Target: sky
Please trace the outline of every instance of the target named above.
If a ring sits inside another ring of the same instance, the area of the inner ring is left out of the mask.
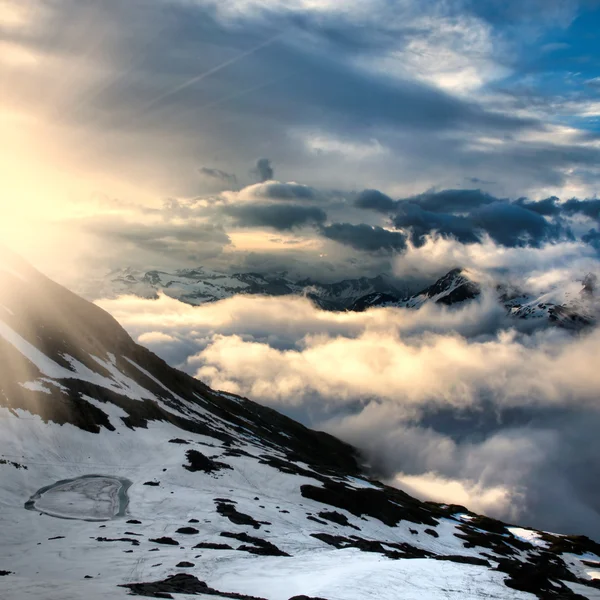
[[[122,267],[176,269],[201,265],[224,271],[282,272],[327,282],[377,274],[429,283],[455,266],[472,269],[492,281],[518,281],[538,290],[570,283],[600,269],[600,52],[600,0],[85,0],[0,0],[0,238],[46,273],[74,289]],[[357,315],[326,314],[302,299],[235,299],[196,309],[169,299],[95,298],[141,342],[211,385],[241,393],[357,444],[385,478],[424,496],[450,499],[496,516],[563,531],[600,533],[597,475],[598,380],[590,358],[597,353],[597,329],[583,337],[541,326],[528,329],[507,322],[496,301],[487,296],[456,313],[438,307],[411,312],[388,309]]]
[[[395,200],[448,190],[480,192],[501,200],[594,199],[599,160],[600,60],[597,52],[600,4],[592,0],[473,1],[469,0],[365,0],[340,3],[329,0],[247,0],[234,2],[207,0],[56,0],[52,2],[0,0],[0,124],[2,136],[2,236],[64,282],[88,271],[121,266],[124,261],[141,266],[189,266],[200,263],[247,269],[268,259],[279,267],[317,262],[321,278],[358,274],[357,262],[366,263],[368,269],[391,270],[385,252],[402,250],[403,235],[381,232],[414,226],[415,219],[457,233],[447,216],[433,218],[418,211],[396,217],[356,206],[356,198],[365,190],[376,190]],[[501,218],[496,205],[484,215],[477,214],[467,228]],[[515,232],[514,236],[537,235],[535,222]],[[444,212],[444,201],[433,199],[436,211]],[[594,223],[584,222],[580,236],[589,232]],[[273,180],[284,186],[254,186]]]

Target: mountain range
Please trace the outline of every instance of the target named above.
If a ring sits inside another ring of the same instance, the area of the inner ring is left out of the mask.
[[[110,315],[43,276],[18,258],[5,252],[0,261],[0,469],[0,531],[0,597],[18,599],[124,598],[130,595],[156,598],[317,599],[335,600],[390,599],[574,599],[600,597],[600,545],[585,536],[560,535],[504,523],[472,512],[462,506],[424,502],[377,481],[355,448],[325,433],[314,431],[255,402],[213,389],[173,368],[136,343]]]
[[[428,303],[453,306],[479,298],[486,289],[495,296],[499,303],[504,306],[510,317],[531,320],[544,320],[567,328],[577,328],[595,323],[600,307],[595,274],[588,274],[579,281],[574,280],[567,285],[554,286],[542,292],[528,290],[505,283],[484,286],[465,270],[455,268],[429,286],[414,294],[407,297],[395,296],[386,293],[382,294],[375,292],[362,297],[349,306],[348,310],[361,311],[377,307],[419,308]]]
[[[311,299],[316,305],[325,310],[345,310],[361,297],[374,293],[398,296],[404,293],[401,287],[388,277],[381,275],[371,278],[364,277],[339,281],[334,283],[322,283],[310,279],[296,280],[289,278],[286,273],[271,274],[251,273],[236,273],[230,274],[200,267],[192,269],[184,269],[171,272],[156,270],[142,271],[129,268],[120,269],[112,272],[100,280],[87,284],[82,293],[91,298],[109,298],[130,294],[145,298],[156,298],[159,292],[191,305],[199,305],[225,299],[238,294],[275,296],[294,295],[302,295]]]
[[[157,270],[139,271],[128,268],[116,271],[87,287],[85,294],[91,298],[111,298],[130,294],[144,298],[156,298],[160,292],[185,303],[196,305],[222,300],[239,294],[271,296],[304,295],[323,310],[360,312],[371,308],[390,307],[418,309],[426,304],[457,306],[480,297],[485,292],[491,293],[506,310],[508,316],[524,320],[550,323],[569,328],[579,328],[594,323],[600,311],[600,302],[594,273],[579,280],[574,278],[568,285],[555,285],[543,290],[520,287],[508,282],[483,283],[472,272],[456,267],[417,293],[409,294],[409,286],[380,274],[372,278],[347,279],[336,283],[321,283],[310,280],[292,280],[284,274],[270,275],[255,273],[228,274],[199,267],[195,269],[179,270],[172,273]]]

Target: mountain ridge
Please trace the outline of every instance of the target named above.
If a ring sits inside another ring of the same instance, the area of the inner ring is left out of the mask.
[[[541,319],[568,328],[577,328],[594,324],[600,311],[600,303],[594,283],[596,279],[593,274],[589,274],[580,282],[571,282],[569,289],[556,287],[542,293],[515,288],[503,283],[487,286],[496,296],[498,301],[506,310],[507,316],[526,320]],[[372,293],[358,299],[347,310],[359,312],[378,307],[419,308],[429,303],[451,307],[476,299],[482,295],[484,287],[464,269],[454,268],[431,284],[415,294],[404,298]]]
[[[160,293],[188,304],[199,305],[219,301],[239,294],[269,296],[301,295],[307,297],[321,310],[359,312],[378,307],[389,307],[417,309],[427,304],[438,304],[453,307],[480,297],[484,289],[489,289],[511,318],[548,323],[575,329],[593,324],[600,313],[600,302],[595,284],[596,276],[590,273],[579,282],[572,280],[565,289],[555,286],[543,291],[516,288],[511,284],[504,282],[484,285],[467,270],[457,266],[414,294],[407,293],[409,287],[381,275],[370,278],[365,277],[324,284],[308,279],[294,281],[284,274],[268,275],[257,273],[227,274],[198,267],[193,269],[182,269],[172,273],[157,270],[139,271],[128,268],[117,270],[103,280],[87,286],[85,296],[92,298],[111,298],[132,294],[141,298],[156,299]]]
[[[239,294],[276,296],[293,295],[302,295],[311,299],[316,305],[325,310],[344,310],[353,302],[360,297],[373,292],[397,294],[404,293],[391,279],[383,275],[347,279],[332,283],[323,283],[307,278],[295,280],[282,273],[268,275],[255,272],[234,273],[230,274],[203,268],[183,269],[172,272],[157,270],[142,271],[127,267],[112,272],[102,280],[86,284],[82,290],[83,295],[90,298],[111,298],[121,295],[131,294],[145,298],[155,299],[159,292],[189,304],[198,305],[217,301]]]

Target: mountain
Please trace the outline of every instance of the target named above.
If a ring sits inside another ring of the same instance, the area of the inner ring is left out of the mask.
[[[21,600],[120,599],[131,595],[156,598],[223,598],[280,600],[314,598],[331,600],[394,599],[574,599],[600,597],[600,545],[584,536],[565,536],[510,525],[476,514],[460,506],[423,502],[373,479],[354,448],[325,433],[312,431],[272,410],[245,399],[217,391],[176,370],[134,342],[111,316],[41,275],[18,258],[3,252],[0,258],[0,532],[0,597]]]
[[[344,310],[360,297],[373,293],[385,293],[397,296],[403,292],[389,279],[381,275],[371,278],[350,279],[334,283],[320,283],[310,279],[294,280],[283,274],[269,275],[257,273],[239,273],[229,274],[199,267],[169,272],[156,270],[146,271],[139,271],[129,268],[114,271],[102,280],[88,284],[82,293],[91,298],[110,298],[126,294],[131,294],[146,298],[156,298],[159,292],[189,304],[196,305],[217,301],[239,294],[278,296],[289,295],[304,295],[312,299],[317,305],[326,310]]]
[[[594,323],[600,308],[600,301],[595,284],[596,280],[595,275],[589,274],[581,281],[574,281],[567,286],[556,287],[542,293],[527,291],[505,284],[496,285],[493,290],[499,301],[506,309],[509,316],[526,320],[542,319],[565,327],[576,328]],[[387,294],[371,293],[360,298],[350,305],[348,310],[361,312],[370,308],[388,306],[410,308],[419,308],[427,303],[433,303],[454,306],[477,298],[483,293],[483,286],[472,278],[467,271],[455,268],[429,286],[412,296],[400,297]]]

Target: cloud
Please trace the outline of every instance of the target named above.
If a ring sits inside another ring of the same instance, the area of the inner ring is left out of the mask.
[[[318,310],[307,299],[237,297],[215,304],[192,308],[162,295],[156,302],[132,297],[100,302],[136,336],[151,331],[152,348],[173,363],[179,360],[184,368],[212,386],[245,395],[313,426],[333,433],[359,446],[377,473],[423,496],[455,500],[494,516],[548,529],[593,534],[600,531],[600,521],[592,454],[600,450],[595,429],[600,423],[596,400],[600,377],[590,357],[600,342],[598,329],[579,337],[538,323],[533,332],[512,330],[521,323],[507,320],[503,310],[487,292],[481,300],[454,310],[432,305],[417,311],[405,309],[381,309],[358,313],[328,313]],[[509,263],[518,253],[543,252],[539,249],[495,249],[501,257],[485,264]],[[168,336],[161,345],[156,331]],[[522,268],[530,259],[515,260]]]
[[[600,260],[594,248],[583,242],[568,241],[525,247],[507,247],[484,235],[480,244],[466,244],[436,235],[417,247],[408,240],[405,252],[396,256],[396,270],[402,280],[437,276],[436,271],[462,265],[482,284],[483,294],[478,300],[454,307],[427,305],[418,310],[382,308],[359,313],[335,313],[318,310],[306,297],[238,297],[194,308],[162,295],[155,301],[131,297],[99,301],[140,341],[148,345],[162,357],[213,386],[249,397],[319,429],[324,429],[356,445],[378,475],[422,497],[458,502],[496,517],[549,530],[600,535],[599,475],[594,457],[600,450],[597,429],[600,425],[597,401],[600,374],[592,360],[600,341],[600,328],[576,334],[553,327],[543,320],[523,321],[509,318],[497,301],[497,284],[520,285],[537,292],[571,289],[578,294],[588,273],[600,273]],[[357,229],[345,230],[356,237]]]
[[[28,73],[7,72],[7,87],[13,91],[2,102],[39,117],[42,123],[49,119],[48,97],[43,103],[34,90],[49,89],[54,104],[61,107],[52,138],[60,148],[78,148],[78,159],[92,183],[92,172],[111,173],[152,197],[196,195],[210,183],[198,178],[198,162],[209,165],[218,160],[224,173],[248,173],[248,165],[257,152],[276,158],[278,167],[315,186],[342,187],[351,173],[358,188],[375,183],[408,190],[463,179],[465,169],[490,178],[489,172],[511,172],[510,186],[524,187],[563,173],[540,149],[522,141],[518,145],[528,148],[531,165],[507,151],[513,134],[540,130],[544,125],[534,116],[488,105],[486,97],[461,98],[419,78],[417,70],[399,73],[392,68],[376,68],[386,57],[391,65],[404,63],[421,50],[410,45],[414,38],[432,40],[442,28],[450,39],[469,39],[468,23],[478,24],[478,32],[486,29],[479,18],[452,17],[412,2],[403,7],[404,20],[385,2],[374,12],[361,8],[361,18],[346,18],[348,12],[297,11],[280,3],[256,12],[237,8],[235,20],[220,18],[223,11],[203,3],[177,3],[165,21],[163,3],[109,1],[101,6],[91,0],[61,0],[49,6],[46,26],[18,39],[26,51],[44,56],[40,68]],[[321,141],[342,140],[344,148],[385,148],[385,152],[366,162],[364,152],[329,152],[327,166],[318,152],[297,141],[296,131],[310,132],[326,151],[331,145]],[[484,135],[503,142],[485,153],[469,150],[474,138]],[[76,36],[92,18],[99,32],[97,42]],[[274,178],[272,163],[263,162],[258,179]],[[70,73],[69,91],[57,84],[57,73]],[[569,167],[568,152],[555,153],[559,166]],[[113,196],[115,182],[107,178],[100,189]],[[57,39],[51,31],[64,30],[68,21],[71,34]],[[276,40],[252,53],[247,53],[279,35]],[[213,73],[190,85],[200,73]],[[420,54],[437,56],[436,47]],[[86,55],[84,67],[75,57]],[[580,154],[572,160],[579,162],[585,158]]]
[[[585,274],[598,269],[598,253],[584,242],[569,241],[546,244],[539,247],[505,247],[485,236],[479,244],[462,244],[456,240],[437,235],[426,238],[424,244],[419,246],[409,243],[404,254],[396,256],[394,270],[398,277],[439,277],[452,268],[461,267],[478,274],[481,278],[504,279],[541,290],[544,286],[555,285],[582,278]]]
[[[378,190],[374,189],[362,190],[358,196],[355,203],[357,207],[362,209],[373,210],[384,213],[392,212],[397,203],[389,197]]]
[[[435,232],[441,235],[452,237],[464,243],[478,243],[485,234],[498,243],[506,246],[531,245],[536,246],[545,242],[572,238],[573,234],[567,227],[556,221],[552,222],[544,217],[564,215],[568,216],[578,213],[594,218],[599,212],[594,200],[579,201],[575,199],[559,204],[558,198],[554,197],[539,201],[530,201],[524,198],[513,201],[499,199],[478,189],[449,189],[441,191],[432,191],[395,201],[376,190],[367,190],[359,195],[355,204],[360,208],[390,214],[395,228],[409,231],[412,242],[416,245],[422,244],[426,236]]]
[[[237,185],[237,179],[235,175],[216,168],[200,167],[199,172],[207,177],[221,181],[229,186],[236,187]]]
[[[234,218],[235,225],[245,227],[269,227],[283,231],[308,225],[320,225],[326,221],[327,215],[323,210],[317,207],[288,204],[245,204],[240,205],[226,205],[221,209],[224,213]]]
[[[412,475],[398,474],[391,483],[412,495],[422,499],[469,507],[473,511],[482,514],[493,514],[512,515],[513,520],[519,518],[518,511],[510,511],[514,503],[513,492],[505,487],[497,486],[485,489],[479,482],[454,480],[442,477],[431,471],[422,475]]]
[[[336,223],[324,227],[320,230],[322,235],[330,239],[359,250],[370,252],[382,251],[401,251],[405,249],[406,245],[406,236],[401,233],[387,230],[380,227],[371,226],[364,224],[354,225],[347,223]]]
[[[261,183],[247,186],[236,195],[227,195],[234,201],[238,199],[243,200],[256,200],[254,199],[309,201],[317,200],[320,196],[317,190],[307,185],[294,182],[289,182],[268,181]]]
[[[596,77],[585,81],[586,85],[596,88],[600,87],[600,77]]]
[[[479,207],[499,201],[489,194],[477,189],[449,189],[447,190],[432,192],[428,192],[407,198],[398,202],[409,202],[417,205],[425,210],[437,213],[467,213]]]
[[[593,199],[581,200],[573,198],[566,201],[562,206],[563,211],[568,214],[581,214],[600,223],[600,199]]]
[[[518,199],[515,203],[517,205],[541,215],[546,216],[555,216],[559,215],[561,211],[561,207],[559,204],[559,198],[554,196],[538,201],[530,201],[526,199]]]
[[[258,176],[261,182],[269,181],[274,179],[274,170],[269,159],[265,158],[259,158],[257,162],[253,172]]]
[[[101,257],[106,266],[123,266],[123,255],[127,256],[127,263],[131,265],[163,263],[165,257],[172,263],[185,264],[189,262],[198,263],[220,256],[226,246],[231,245],[231,239],[221,226],[206,223],[194,218],[167,220],[146,219],[134,220],[125,216],[121,217],[104,216],[76,222],[76,226],[83,229],[90,240],[99,240]],[[176,202],[175,205],[168,204],[167,211],[174,211],[174,215],[188,212]]]
[[[593,228],[587,233],[582,236],[582,241],[589,244],[593,247],[598,251],[600,251],[600,232]]]

